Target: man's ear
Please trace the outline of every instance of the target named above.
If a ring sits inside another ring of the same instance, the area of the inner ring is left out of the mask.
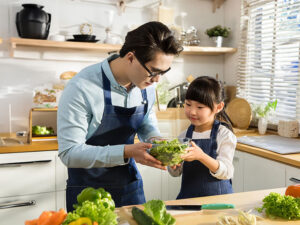
[[[132,52],[128,52],[125,57],[126,57],[126,58],[131,64],[133,61],[134,57],[134,53]]]
[[[223,110],[224,106],[224,102],[223,101],[218,104],[217,105],[217,113],[218,113]]]

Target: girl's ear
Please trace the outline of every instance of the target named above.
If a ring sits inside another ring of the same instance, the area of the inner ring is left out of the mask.
[[[224,102],[223,101],[218,104],[217,105],[216,109],[216,113],[218,113],[222,111],[224,107]]]

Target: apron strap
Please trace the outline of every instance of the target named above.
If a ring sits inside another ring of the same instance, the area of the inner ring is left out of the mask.
[[[194,125],[190,125],[188,128],[187,132],[186,133],[186,138],[192,139],[192,135],[194,130]]]
[[[215,120],[212,128],[210,137],[213,150],[214,150],[214,154],[216,154],[217,146],[218,148],[217,142],[217,138],[218,130],[220,125],[220,121],[219,120]]]
[[[104,95],[105,105],[112,105],[111,97],[111,93],[110,82],[105,73],[103,69],[103,67],[101,67],[102,71],[103,87]]]
[[[143,99],[142,104],[144,104],[145,105],[144,110],[144,114],[146,115],[148,108],[148,104],[147,93],[146,89],[142,89],[144,90],[141,90],[142,97]]]

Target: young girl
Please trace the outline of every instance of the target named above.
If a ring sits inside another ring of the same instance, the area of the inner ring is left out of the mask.
[[[191,147],[187,148],[187,153],[182,156],[184,163],[172,167],[168,167],[169,173],[173,176],[178,176],[182,174],[182,180],[181,189],[177,199],[224,194],[233,193],[231,181],[234,170],[232,163],[237,140],[231,129],[232,129],[228,118],[224,110],[223,92],[219,82],[213,78],[205,76],[197,78],[190,84],[186,94],[184,109],[186,117],[191,121],[191,125],[183,132],[179,136],[179,138],[188,138],[192,139],[191,143]]]

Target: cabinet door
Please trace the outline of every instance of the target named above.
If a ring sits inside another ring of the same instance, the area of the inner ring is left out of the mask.
[[[155,199],[162,199],[162,184],[161,180],[162,174],[162,170],[147,166],[141,164],[137,164],[137,166],[140,172],[143,179],[144,189],[146,201],[152,200]]]
[[[278,188],[285,186],[285,165],[271,160],[265,159],[265,158],[246,153],[244,153],[244,191],[249,191],[265,189]]]
[[[55,191],[55,151],[46,151],[44,152],[14,153],[6,154],[1,154],[0,161],[0,181],[1,179],[0,197],[8,197],[13,196],[35,194]]]
[[[65,209],[66,209],[66,191],[57,191],[55,192],[56,198],[56,211],[57,211],[62,208]]]
[[[31,220],[39,217],[42,212],[46,210],[52,211],[56,210],[55,201],[55,192],[50,192],[52,193],[47,193],[32,195],[21,196],[5,198],[0,198],[0,211],[1,225],[9,224],[10,225],[23,225],[26,220]]]
[[[244,191],[244,161],[243,152],[237,151],[236,149],[233,160],[234,170],[234,175],[232,180],[233,190],[235,193]]]
[[[300,169],[298,168],[297,168],[290,166],[286,166],[286,186],[292,185],[298,183],[300,183]]]
[[[55,155],[56,163],[55,173],[56,175],[56,191],[61,191],[66,190],[66,182],[68,178],[68,175],[67,168],[62,162],[58,156],[58,152],[57,151]]]
[[[178,196],[181,186],[181,180],[182,176],[177,177],[173,177],[167,172],[169,171],[163,171],[162,174],[162,200],[166,201],[167,200],[176,200],[177,195]]]

